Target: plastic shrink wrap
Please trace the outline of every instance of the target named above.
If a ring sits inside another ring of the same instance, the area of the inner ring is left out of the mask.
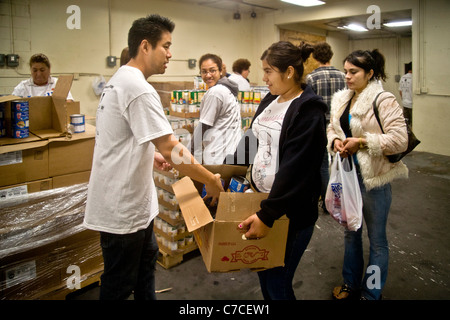
[[[87,193],[87,183],[61,188],[48,190],[0,201],[0,299],[52,299],[56,297],[60,298],[73,291],[98,280],[103,268],[103,261],[98,232],[85,229],[83,222]]]

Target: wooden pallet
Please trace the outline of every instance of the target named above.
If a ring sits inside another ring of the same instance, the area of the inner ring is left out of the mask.
[[[190,245],[179,251],[173,252],[159,244],[159,254],[157,262],[165,269],[169,269],[183,262],[187,255],[192,252],[198,249],[198,247],[196,243],[195,242]]]

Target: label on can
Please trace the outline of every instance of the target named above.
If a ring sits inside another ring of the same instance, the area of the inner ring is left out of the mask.
[[[233,176],[230,181],[230,183],[228,189],[229,192],[243,192],[247,189],[248,189],[249,184],[245,178],[246,177],[238,176]]]
[[[13,130],[13,138],[17,138],[20,139],[25,138],[29,136],[29,129],[27,128],[22,128],[14,127]]]
[[[29,110],[29,105],[28,101],[12,101],[11,104],[11,111],[24,112],[28,112]]]
[[[72,114],[74,115],[70,115],[71,123],[72,124],[74,125],[83,124],[84,126],[85,122],[85,115],[83,114]]]

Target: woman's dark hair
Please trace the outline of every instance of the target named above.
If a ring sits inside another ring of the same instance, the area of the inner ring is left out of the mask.
[[[249,69],[251,65],[250,61],[247,59],[239,59],[235,61],[232,66],[232,71],[240,74],[244,71]]]
[[[296,46],[290,42],[284,41],[280,41],[273,44],[266,50],[264,52],[261,57],[261,60],[266,60],[269,65],[278,69],[282,73],[286,72],[289,66],[292,66],[296,72],[295,73],[294,78],[304,89],[305,85],[303,82],[304,63],[309,57],[313,50],[312,46],[303,42],[298,46]]]
[[[220,73],[221,70],[222,72],[222,60],[219,56],[214,54],[208,53],[209,54],[205,54],[200,58],[199,63],[199,67],[201,68],[202,63],[207,60],[210,60],[214,61],[217,65]]]
[[[41,53],[39,53],[31,56],[29,63],[31,69],[32,64],[37,63],[44,63],[49,69],[50,67],[50,62],[47,56]]]
[[[385,73],[385,59],[383,55],[377,50],[379,49],[375,49],[371,51],[365,50],[367,51],[359,50],[355,51],[351,53],[344,59],[344,63],[347,61],[352,64],[363,69],[367,73],[373,70],[373,75],[371,79],[381,80],[385,81],[387,77]]]
[[[129,57],[134,59],[137,55],[139,46],[143,40],[147,40],[152,46],[154,49],[162,37],[162,33],[166,31],[172,33],[176,25],[169,19],[161,16],[157,14],[153,14],[143,18],[138,19],[133,22],[132,26],[129,31],[128,36]]]

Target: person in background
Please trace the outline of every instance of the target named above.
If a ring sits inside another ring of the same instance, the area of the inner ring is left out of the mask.
[[[334,288],[332,295],[336,300],[356,298],[374,300],[380,299],[388,272],[389,251],[386,230],[387,219],[391,204],[392,194],[390,182],[398,178],[408,178],[408,169],[402,162],[392,163],[385,156],[406,151],[408,141],[406,126],[402,110],[392,93],[384,92],[377,98],[380,120],[385,133],[384,135],[375,117],[372,104],[378,93],[384,91],[380,82],[386,80],[384,56],[376,49],[372,51],[354,51],[344,59],[344,68],[348,89],[336,93],[333,97],[331,105],[330,123],[327,129],[329,152],[333,154],[339,153],[342,158],[352,156],[356,167],[363,203],[363,219],[367,226],[370,248],[368,265],[365,273],[364,268],[362,233],[363,225],[356,231],[345,230],[344,242],[345,246],[344,260],[342,273],[345,284]]]
[[[401,77],[399,84],[399,92],[402,99],[403,110],[404,116],[409,126],[412,127],[412,61],[406,65],[407,73]]]
[[[52,95],[58,79],[51,76],[51,65],[49,60],[47,56],[41,53],[31,55],[29,62],[31,74],[31,78],[22,81],[13,89],[12,95],[18,96],[24,98],[38,96],[50,96]],[[69,90],[67,98],[68,101],[73,101],[72,95]]]
[[[129,62],[130,58],[129,53],[129,49],[130,48],[126,47],[122,50],[120,58],[120,66],[125,65]]]
[[[104,263],[104,272],[101,277],[100,299],[105,300],[127,299],[134,291],[134,300],[145,300],[156,299],[154,274],[158,251],[158,246],[153,230],[153,221],[159,212],[158,198],[153,178],[153,166],[164,171],[174,166],[181,174],[205,184],[207,194],[205,198],[211,198],[214,205],[223,189],[219,176],[211,173],[196,162],[192,155],[173,135],[172,128],[164,114],[163,107],[156,91],[148,82],[147,78],[156,74],[163,74],[172,55],[170,49],[174,24],[171,20],[156,14],[134,21],[128,35],[128,43],[131,60],[114,74],[106,86],[101,96],[97,112],[95,148],[87,198],[84,226],[89,229],[99,231]]]
[[[250,72],[250,68],[251,64],[249,60],[245,59],[238,59],[233,63],[232,68],[233,73],[228,78],[238,84],[239,91],[250,91],[251,88],[249,83],[248,76]]]
[[[226,63],[222,63],[222,73],[221,71],[222,77],[229,77],[231,74],[227,72],[227,68],[225,64]]]
[[[241,125],[240,106],[237,99],[238,93],[238,87],[234,82],[230,81],[228,77],[222,75],[222,60],[218,55],[212,54],[204,54],[199,61],[201,75],[208,88],[201,102],[199,122],[194,130],[193,137],[188,146],[191,150],[197,159],[205,164],[222,164],[227,154],[234,151],[241,137]]]
[[[315,93],[322,97],[328,108],[326,115],[327,123],[328,126],[330,115],[330,109],[331,99],[334,93],[345,88],[345,74],[331,65],[331,59],[333,56],[333,52],[331,46],[325,42],[320,42],[314,45],[313,58],[319,62],[319,67],[306,76],[306,83],[310,85]],[[321,179],[322,183],[321,188],[321,197],[319,203],[319,205],[326,214],[327,212],[324,201],[329,178],[329,167],[328,152],[325,152],[321,169]]]
[[[325,113],[328,109],[321,97],[315,94],[311,87],[302,82],[305,62],[313,50],[310,45],[303,44],[296,46],[289,42],[280,41],[271,45],[261,56],[262,66],[264,72],[263,81],[267,84],[270,91],[261,102],[252,121],[250,128],[242,139],[234,155],[227,156],[226,163],[236,165],[249,165],[247,177],[254,191],[269,193],[267,199],[261,202],[260,210],[241,223],[236,227],[249,239],[262,238],[269,234],[271,228],[276,220],[285,215],[290,219],[286,245],[284,266],[258,272],[260,284],[264,299],[271,300],[292,300],[296,299],[292,285],[295,271],[312,236],[315,223],[318,217],[318,208],[317,203],[320,193],[320,168],[326,144]],[[256,154],[251,154],[251,145],[257,145]],[[244,154],[246,163],[240,163],[240,157]]]

